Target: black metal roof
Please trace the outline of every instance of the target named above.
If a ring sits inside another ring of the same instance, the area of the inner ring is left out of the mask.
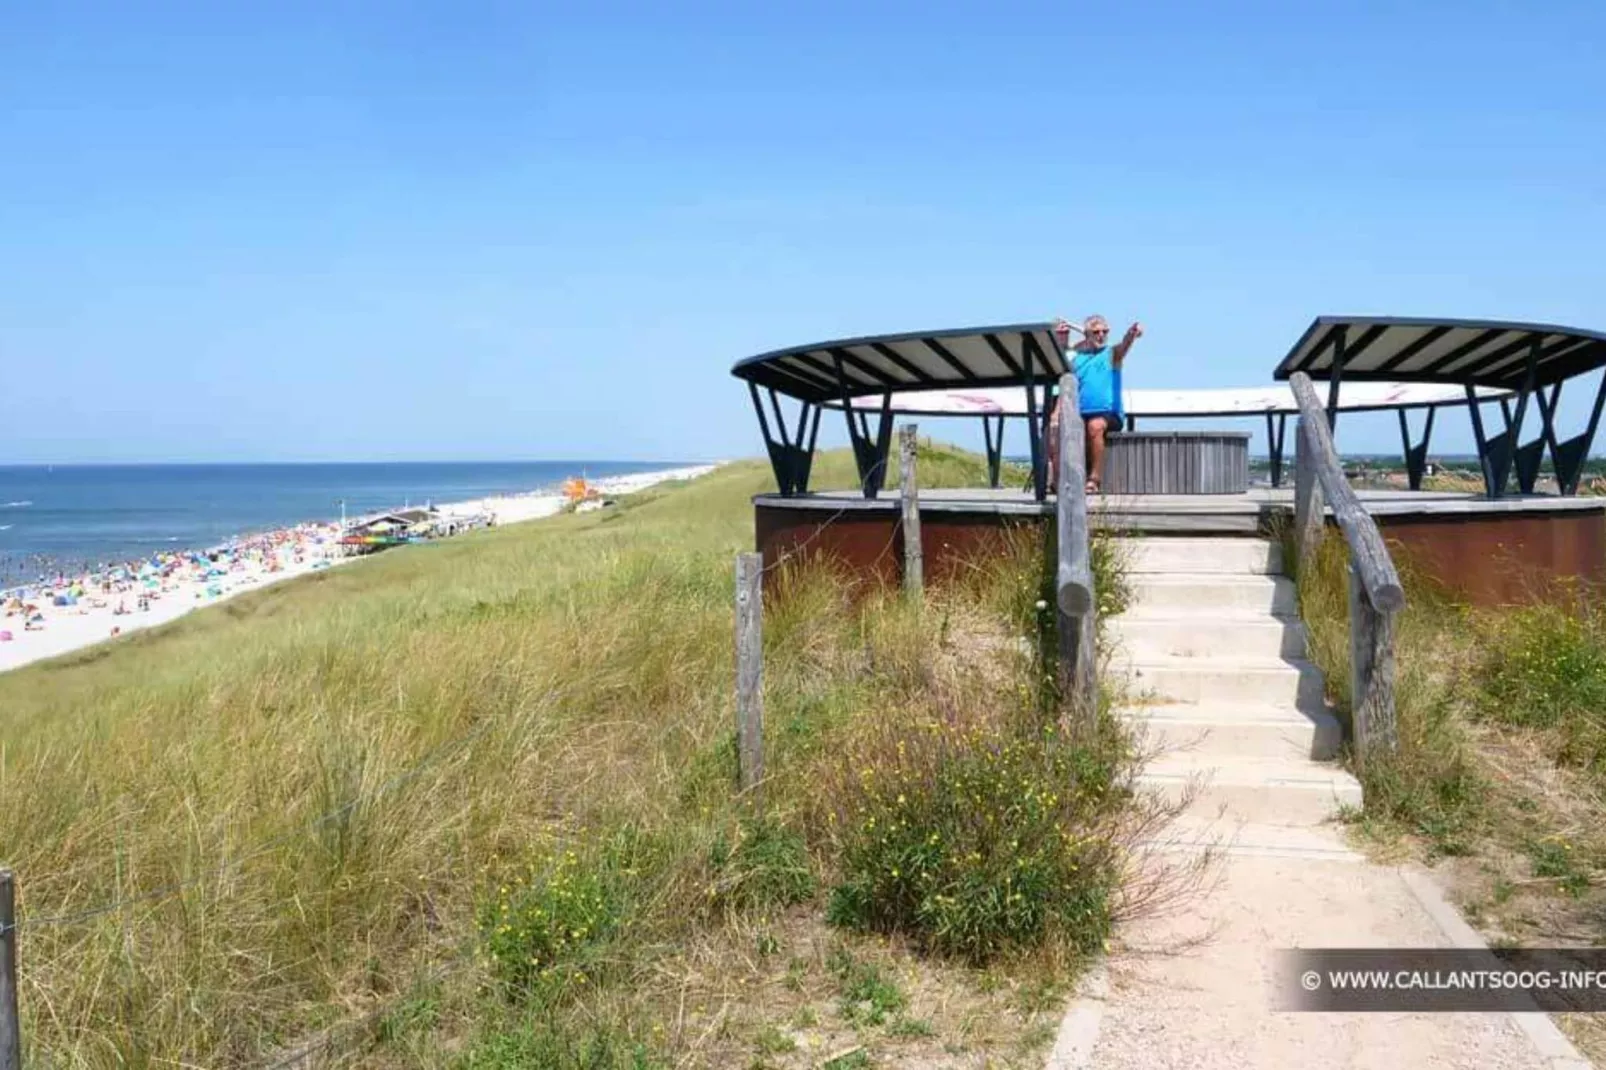
[[[1064,357],[1048,322],[859,337],[792,347],[757,355],[738,362],[731,371],[734,376],[798,399],[814,402],[913,389],[1001,386],[1053,381],[1066,370]]]
[[[1548,385],[1606,365],[1606,334],[1556,325],[1476,320],[1327,316],[1316,318],[1273,373],[1280,381],[1301,370],[1315,378],[1332,378],[1335,352],[1343,348],[1342,380],[1376,380],[1460,384],[1510,389],[1521,388],[1534,343],[1538,343],[1535,385]]]

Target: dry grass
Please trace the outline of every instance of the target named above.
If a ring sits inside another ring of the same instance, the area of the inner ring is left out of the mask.
[[[1397,758],[1366,772],[1366,810],[1353,816],[1365,847],[1389,861],[1411,856],[1435,864],[1464,912],[1492,943],[1529,947],[1596,947],[1606,944],[1606,778],[1600,742],[1606,710],[1606,630],[1597,595],[1563,588],[1543,591],[1536,607],[1478,611],[1459,605],[1426,583],[1407,560],[1400,562],[1409,600],[1397,633],[1397,702],[1401,747]],[[1311,637],[1311,657],[1322,667],[1341,712],[1348,712],[1348,644],[1342,539],[1330,533],[1315,562],[1300,575],[1301,608]],[[1606,1063],[1606,1027],[1591,1015],[1559,1015],[1561,1025],[1593,1060]]]
[[[407,1067],[812,1065],[839,1041],[889,1065],[1029,1061],[1074,961],[1052,947],[1016,959],[1010,977],[921,960],[895,941],[847,938],[824,929],[818,904],[727,895],[734,885],[768,888],[764,860],[735,873],[731,845],[758,836],[746,801],[733,798],[731,555],[751,544],[749,497],[770,485],[762,466],[744,462],[685,487],[647,492],[615,510],[465,536],[280,585],[103,647],[1,676],[0,843],[20,876],[23,1023],[31,1060],[56,1067],[246,1066],[332,1044],[312,1062]],[[1031,599],[1012,587],[1018,560],[932,595],[924,611],[885,594],[850,603],[827,567],[786,574],[766,610],[766,815],[775,844],[799,827],[822,770],[865,717],[996,697],[1000,682],[1042,687]],[[578,934],[565,985],[509,993],[506,963],[487,954],[486,918],[522,895],[566,895],[550,861],[570,850],[598,889],[598,933]],[[859,1022],[835,996],[842,954],[877,962],[907,993],[904,1025]],[[922,485],[980,483],[977,458],[929,446],[922,457]],[[838,453],[817,462],[818,485],[848,484],[850,464]],[[824,881],[832,875],[829,847],[809,841],[806,866]],[[782,1027],[801,1031],[795,1052],[769,1051]]]

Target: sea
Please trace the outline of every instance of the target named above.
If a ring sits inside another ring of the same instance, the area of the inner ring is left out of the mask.
[[[496,495],[556,490],[566,478],[581,476],[593,479],[683,467],[696,461],[521,461],[517,462],[448,462],[0,466],[0,589],[56,574],[136,560],[160,551],[211,548],[237,536],[291,526],[302,522],[338,519],[343,508],[352,517],[403,506],[462,501]]]

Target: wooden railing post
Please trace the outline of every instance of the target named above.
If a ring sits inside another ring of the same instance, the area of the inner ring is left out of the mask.
[[[1325,498],[1345,539],[1350,561],[1348,582],[1351,650],[1353,732],[1362,769],[1373,755],[1392,753],[1398,745],[1394,691],[1395,665],[1393,640],[1395,615],[1404,605],[1404,591],[1378,526],[1345,478],[1328,423],[1308,374],[1299,371],[1289,378],[1300,412],[1296,496],[1296,520],[1301,570],[1314,552],[1321,536],[1320,501]]]
[[[17,972],[17,934],[15,904],[15,880],[11,869],[0,869],[0,1070],[21,1070],[22,1064]]]
[[[736,630],[738,775],[740,791],[752,792],[755,809],[761,809],[762,802],[759,788],[763,775],[762,729],[763,715],[762,679],[762,555],[758,553],[738,553],[736,560]]]
[[[900,443],[902,526],[904,546],[904,585],[906,594],[917,599],[921,596],[923,588],[923,554],[918,497],[917,462],[917,424],[907,424],[900,428]]]
[[[1325,504],[1318,475],[1314,443],[1308,434],[1305,416],[1300,416],[1296,422],[1295,511],[1296,567],[1302,570],[1321,544],[1325,523]]]
[[[1091,726],[1097,710],[1096,612],[1090,550],[1086,494],[1086,470],[1084,426],[1079,406],[1079,386],[1073,374],[1061,376],[1059,403],[1059,478],[1056,490],[1058,555],[1057,570],[1057,598],[1060,689],[1069,706],[1073,730]]]
[[[1352,712],[1356,751],[1363,769],[1371,754],[1392,753],[1398,745],[1394,692],[1395,666],[1393,638],[1395,612],[1375,610],[1371,605],[1358,570],[1352,564],[1348,571],[1351,661]]]

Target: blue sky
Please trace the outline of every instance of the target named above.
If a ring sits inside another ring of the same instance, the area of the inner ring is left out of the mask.
[[[1606,5],[1598,3],[643,4],[573,3],[53,3],[8,5],[0,33],[0,462],[736,456],[761,451],[746,395],[727,372],[737,358],[774,347],[845,335],[1105,312],[1117,325],[1140,316],[1149,332],[1129,367],[1129,386],[1258,385],[1315,314],[1351,313],[1512,318],[1606,328]],[[1386,417],[1341,423],[1341,449],[1394,449],[1398,430]],[[1467,419],[1441,420],[1436,446],[1468,448]],[[973,427],[932,427],[936,433],[979,443]],[[1576,389],[1561,416],[1580,421],[1585,391]]]

